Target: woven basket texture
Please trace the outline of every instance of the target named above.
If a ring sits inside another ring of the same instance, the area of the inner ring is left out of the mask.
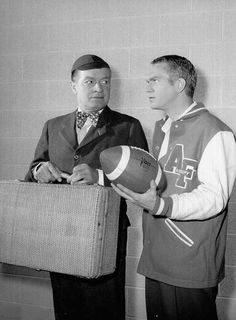
[[[120,198],[112,189],[95,185],[91,186],[50,184],[42,184],[16,181],[0,181],[0,262],[43,270],[69,274],[87,278],[94,278],[111,273],[115,271],[118,228]]]

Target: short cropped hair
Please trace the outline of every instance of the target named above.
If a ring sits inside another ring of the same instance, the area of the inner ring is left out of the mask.
[[[183,57],[176,55],[166,55],[157,58],[152,61],[151,64],[155,64],[163,62],[167,64],[168,69],[167,70],[168,75],[169,73],[170,80],[172,83],[177,80],[177,79],[182,78],[186,81],[186,85],[185,90],[186,95],[192,98],[193,97],[197,82],[197,73],[194,66],[193,65],[189,60],[184,57]]]

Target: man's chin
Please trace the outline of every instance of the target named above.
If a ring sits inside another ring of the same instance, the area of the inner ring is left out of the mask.
[[[104,104],[99,105],[101,104],[93,104],[91,105],[86,107],[86,111],[89,112],[96,112],[103,109],[106,105]]]
[[[162,110],[164,109],[160,106],[155,104],[150,103],[150,108],[154,110]]]

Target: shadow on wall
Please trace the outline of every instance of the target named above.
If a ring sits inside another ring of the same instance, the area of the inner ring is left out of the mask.
[[[201,69],[196,68],[197,74],[198,75],[197,79],[197,83],[194,96],[194,100],[198,102],[202,102],[204,105],[207,100],[208,96],[207,95],[208,89],[208,85],[206,77],[204,73]]]

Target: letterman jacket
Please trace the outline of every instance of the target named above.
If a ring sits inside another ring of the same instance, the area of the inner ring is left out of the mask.
[[[144,245],[138,268],[138,272],[152,279],[158,280],[176,286],[194,288],[212,287],[218,284],[224,277],[224,259],[226,242],[227,216],[227,204],[233,187],[236,174],[236,146],[233,132],[221,121],[207,111],[203,104],[196,104],[180,118],[171,124],[169,135],[169,142],[166,151],[159,160],[167,180],[167,187],[157,201],[153,212],[143,214]],[[166,119],[156,122],[153,143],[153,154],[158,159],[159,154],[165,134],[162,129]]]

